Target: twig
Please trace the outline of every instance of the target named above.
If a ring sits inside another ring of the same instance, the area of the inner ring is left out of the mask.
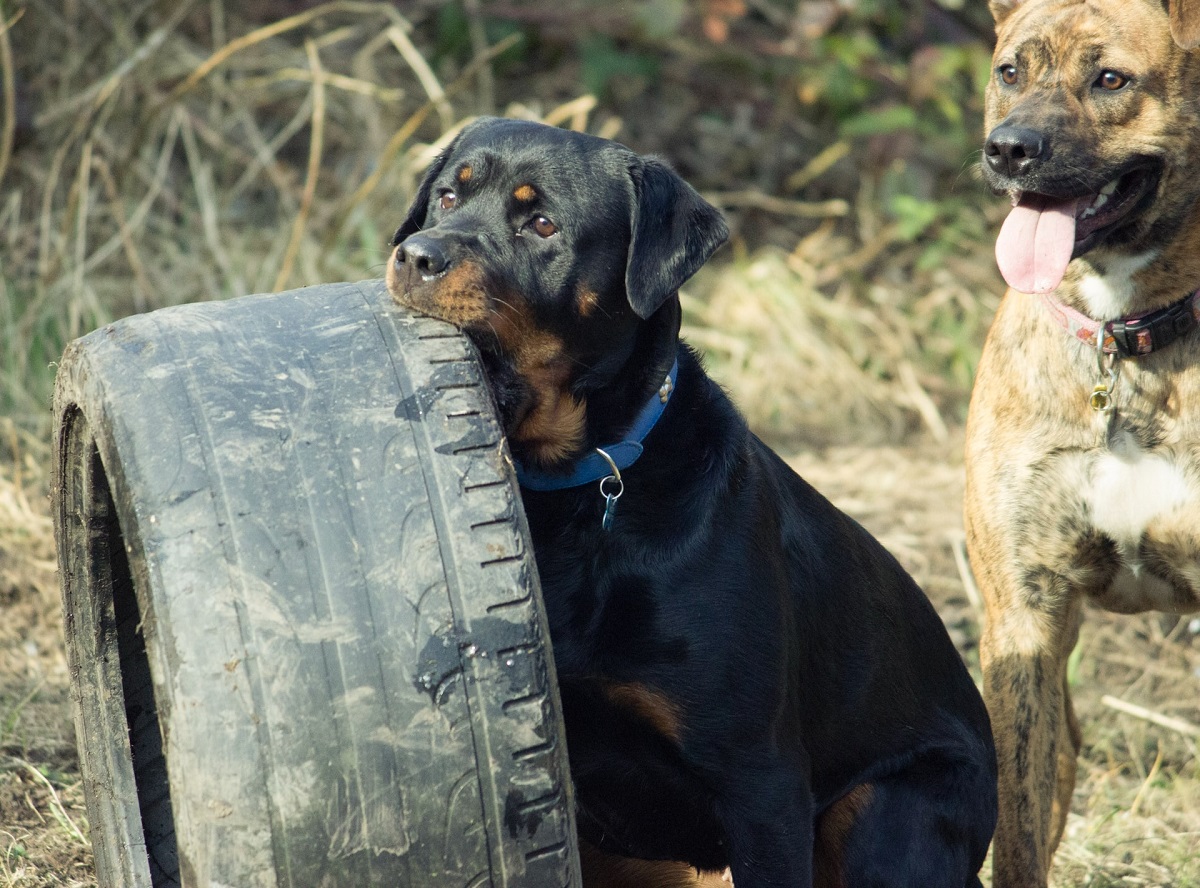
[[[875,231],[874,226],[863,219],[864,212],[856,213],[864,239],[863,245],[854,252],[826,266],[818,275],[815,283],[818,287],[826,285],[840,278],[849,270],[862,272],[886,250],[893,245],[896,239],[898,227],[894,224],[885,225],[881,230]]]
[[[24,9],[20,9],[9,22],[0,21],[0,81],[3,89],[4,111],[3,125],[0,131],[0,181],[3,181],[10,159],[15,140],[16,122],[16,104],[15,81],[9,31],[23,17]]]
[[[394,157],[418,129],[435,107],[432,100],[428,100],[410,116],[406,122],[394,133],[380,154],[373,170],[348,199],[343,202],[335,217],[334,223],[329,226],[323,249],[327,249],[336,239],[349,215],[374,191],[388,169]],[[521,34],[515,32],[491,47],[486,55],[473,60],[446,89],[447,97],[454,95],[476,71],[478,67],[523,39]]]
[[[802,168],[789,176],[783,185],[786,191],[797,191],[821,176],[831,167],[850,153],[850,145],[844,141],[839,141],[831,144],[820,152]]]
[[[1200,727],[1185,720],[1162,714],[1105,694],[1101,699],[1101,703],[1116,710],[1190,737],[1200,739]]]
[[[934,402],[921,385],[910,361],[901,361],[898,367],[899,380],[908,394],[913,406],[921,417],[936,441],[943,442],[949,438],[949,431]]]
[[[428,97],[438,111],[443,131],[452,127],[454,119],[454,113],[447,99],[446,93],[424,58],[412,43],[405,31],[394,24],[385,31],[386,35],[417,77]],[[478,70],[484,69],[482,64]]]
[[[127,235],[133,235],[140,230],[166,184],[170,170],[170,163],[182,129],[181,118],[173,119],[167,129],[154,173],[144,196],[128,219]],[[114,235],[88,257],[84,267],[84,274],[89,273],[122,246],[122,233]]]
[[[169,20],[150,34],[137,49],[105,78],[95,83],[88,89],[38,116],[36,123],[40,127],[73,113],[90,102],[95,109],[99,107],[112,96],[124,78],[137,66],[156,52],[189,12],[195,0],[185,0],[177,8]]]
[[[965,537],[960,533],[955,532],[951,537],[950,545],[954,560],[967,598],[976,613],[981,624],[985,617],[985,611],[980,591],[969,562],[965,544]]]
[[[314,199],[323,150],[325,115],[325,83],[323,70],[316,47],[311,40],[305,40],[305,47],[313,77],[312,97],[313,105],[310,149],[305,184],[298,212],[278,275],[272,288],[276,291],[284,289],[291,275]]]
[[[294,183],[277,158],[280,149],[310,120],[312,113],[312,86],[295,113],[268,141],[263,134],[255,115],[245,110],[241,114],[245,130],[254,150],[254,156],[248,160],[240,177],[227,191],[225,198],[226,205],[239,198],[262,171],[270,179],[279,196],[283,212],[289,214],[295,210],[295,201],[290,189]],[[311,71],[306,79],[311,84]]]
[[[237,38],[223,46],[202,63],[160,103],[160,107],[174,102],[204,79],[214,70],[238,52],[271,38],[298,28],[323,15],[339,11],[389,13],[389,6],[385,3],[353,2],[353,0],[334,0],[263,27]]]
[[[479,0],[464,0],[464,8],[468,17],[468,31],[475,56],[486,56],[488,47],[486,32]],[[478,77],[479,101],[477,107],[480,114],[494,114],[495,108],[494,79],[491,64],[485,64],[479,68]]]
[[[809,202],[780,198],[755,190],[737,190],[721,192],[710,192],[704,196],[711,202],[724,207],[745,207],[763,210],[780,215],[794,216],[801,218],[822,218],[847,215],[850,210],[849,202],[841,199],[834,199],[817,202]]]
[[[369,97],[382,102],[399,102],[406,94],[404,89],[383,87],[358,78],[342,75],[335,72],[325,71],[324,76],[325,83],[329,87]],[[246,77],[239,80],[238,89],[248,91],[286,81],[297,81],[310,84],[314,76],[310,70],[293,67],[282,67],[262,77]]]
[[[239,282],[229,255],[224,246],[220,233],[219,225],[220,215],[217,195],[211,165],[206,163],[196,138],[196,127],[182,106],[174,111],[181,124],[181,138],[188,169],[190,173],[198,211],[200,226],[205,243],[212,254],[224,280],[234,282],[232,289],[245,291]]]
[[[77,294],[82,292],[84,287],[84,266],[87,256],[87,234],[91,203],[91,182],[93,142],[90,138],[84,144],[82,149],[77,183],[78,197],[76,224],[74,268],[74,289]]]
[[[27,771],[49,791],[51,812],[62,827],[77,841],[83,845],[88,845],[89,841],[67,813],[53,785],[48,778],[28,762],[21,759],[9,757],[10,764],[23,769]]]
[[[1129,815],[1136,815],[1147,790],[1159,772],[1163,759],[1163,753],[1161,741],[1157,745],[1157,753],[1156,758],[1150,770],[1135,796],[1130,806]]]
[[[118,234],[124,247],[127,260],[134,275],[137,291],[134,300],[134,307],[139,312],[145,312],[154,295],[150,282],[137,250],[127,217],[123,207],[116,183],[109,166],[102,157],[93,157],[92,163],[99,173],[109,201],[111,213],[118,227]]]
[[[544,115],[543,122],[552,126],[559,126],[568,121],[571,129],[577,131],[585,131],[589,114],[596,107],[597,99],[588,93],[575,99],[566,102],[551,110]]]

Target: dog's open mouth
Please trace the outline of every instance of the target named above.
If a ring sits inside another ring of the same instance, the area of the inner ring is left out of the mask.
[[[1054,290],[1060,283],[1071,260],[1082,255],[1120,229],[1158,184],[1160,171],[1156,166],[1140,165],[1112,179],[1097,192],[1065,198],[1029,192],[1017,192],[1014,196],[1014,207],[1004,223],[996,244],[997,263],[1005,280],[1013,289],[1028,293],[1045,293]]]

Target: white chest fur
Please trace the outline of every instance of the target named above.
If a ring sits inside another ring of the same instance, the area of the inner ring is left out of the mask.
[[[1105,276],[1085,275],[1079,281],[1079,291],[1085,302],[1087,315],[1098,320],[1112,320],[1128,314],[1134,295],[1133,275],[1147,266],[1157,255],[1157,250],[1131,256],[1111,258]]]
[[[1170,609],[1173,591],[1166,583],[1145,572],[1139,554],[1139,545],[1150,523],[1197,498],[1197,490],[1169,456],[1148,453],[1123,440],[1118,446],[1097,456],[1091,464],[1085,498],[1090,509],[1092,525],[1115,542],[1122,557],[1122,566],[1109,589],[1101,595],[1103,605],[1114,610],[1134,612],[1150,608]]]
[[[1130,458],[1109,452],[1099,457],[1093,466],[1089,500],[1094,526],[1111,537],[1121,546],[1136,546],[1150,522],[1155,518],[1186,502],[1195,495],[1183,473],[1166,458],[1138,451]]]

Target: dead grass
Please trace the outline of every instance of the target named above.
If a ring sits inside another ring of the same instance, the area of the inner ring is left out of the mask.
[[[779,444],[799,438],[816,445],[842,441],[899,441],[920,433],[945,442],[951,426],[965,417],[967,383],[995,302],[980,284],[981,273],[957,274],[954,266],[979,262],[977,255],[955,257],[952,265],[927,273],[908,271],[901,282],[884,282],[845,273],[847,266],[862,270],[849,244],[826,227],[802,239],[790,254],[766,249],[729,266],[720,266],[701,277],[693,289],[703,295],[685,300],[688,321],[683,335],[707,352],[711,369],[723,379],[756,428]]]
[[[46,493],[48,408],[54,361],[67,341],[117,317],[177,303],[380,274],[385,243],[427,161],[473,113],[499,111],[620,137],[627,129],[606,104],[551,83],[549,73],[527,83],[494,76],[502,42],[490,42],[469,2],[470,53],[461,65],[430,62],[428,23],[439,3],[184,0],[129,5],[110,0],[0,0],[0,589],[0,886],[93,885],[78,775]],[[759,429],[822,491],[876,533],[926,587],[969,665],[977,670],[978,607],[963,574],[961,426],[976,356],[1001,287],[990,257],[996,217],[973,210],[913,232],[880,211],[876,181],[864,176],[853,193],[803,195],[852,151],[831,136],[828,149],[786,174],[786,193],[766,194],[747,182],[729,181],[714,195],[738,222],[734,246],[687,287],[685,332]],[[1200,638],[1193,624],[1091,614],[1073,673],[1085,740],[1074,809],[1058,862],[1059,886],[1200,886],[1200,741],[1185,728],[1200,724]],[[747,132],[706,121],[705,156],[730,157]],[[1105,705],[1104,694],[1146,709],[1159,723]],[[770,248],[747,239],[751,220],[766,217]],[[654,134],[654,120],[637,120],[632,130]]]
[[[62,624],[43,466],[44,447],[26,449],[9,421],[0,421],[0,436],[8,437],[8,449],[16,457],[0,466],[0,611],[4,618],[0,622],[0,886],[75,886],[94,885],[69,701],[69,678],[62,638]]]

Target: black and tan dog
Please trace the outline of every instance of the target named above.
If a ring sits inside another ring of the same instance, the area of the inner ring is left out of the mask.
[[[566,724],[589,885],[681,886],[729,865],[737,888],[772,886],[974,886],[995,820],[995,765],[986,709],[935,612],[914,582],[873,538],[814,491],[757,439],[690,349],[679,343],[679,288],[727,237],[722,217],[662,162],[601,139],[526,122],[486,119],[470,125],[433,164],[395,241],[387,282],[398,302],[461,326],[479,347],[518,468],[549,620]]]
[[[1070,806],[1081,736],[1065,683],[1068,657],[1077,639],[1085,601],[1121,613],[1155,609],[1177,613],[1200,609],[1200,294],[1200,53],[1188,51],[1200,40],[1200,3],[1155,0],[992,0],[997,29],[994,75],[987,93],[983,176],[1015,203],[996,244],[997,260],[1010,287],[993,324],[978,372],[968,425],[966,519],[971,557],[988,609],[981,651],[1000,768],[1000,815],[993,852],[996,888],[1042,887]]]

